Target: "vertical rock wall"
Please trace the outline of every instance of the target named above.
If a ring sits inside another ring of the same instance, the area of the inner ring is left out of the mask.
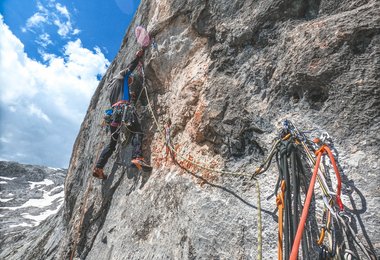
[[[380,254],[380,238],[376,232],[379,223],[379,164],[380,86],[379,82],[380,8],[378,1],[289,1],[285,0],[253,1],[196,0],[148,1],[143,0],[132,24],[126,34],[118,55],[111,65],[95,93],[75,144],[65,187],[66,201],[61,223],[45,237],[23,248],[38,248],[41,259],[68,259],[75,247],[75,257],[81,259],[255,259],[258,252],[258,216],[257,191],[249,178],[211,173],[189,165],[190,172],[181,169],[166,158],[163,139],[148,112],[143,115],[143,125],[145,133],[144,150],[146,157],[154,167],[152,174],[140,174],[117,164],[116,156],[111,159],[104,170],[110,175],[108,180],[102,182],[91,177],[91,170],[98,153],[108,138],[100,127],[102,111],[108,108],[109,82],[133,57],[138,48],[133,35],[134,26],[144,24],[155,38],[159,49],[149,49],[144,58],[146,82],[155,115],[161,125],[171,119],[173,142],[180,154],[216,168],[251,174],[265,157],[282,121],[287,117],[301,129],[314,130],[311,135],[327,132],[334,142],[343,176],[343,201],[354,217],[354,225],[359,237]],[[274,259],[277,255],[277,217],[274,188],[278,174],[274,166],[259,178],[263,232],[263,259]],[[18,255],[31,260],[31,252],[19,250]],[[54,256],[46,250],[54,245]]]

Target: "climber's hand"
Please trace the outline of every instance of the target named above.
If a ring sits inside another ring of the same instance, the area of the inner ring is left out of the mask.
[[[142,49],[136,52],[136,57],[141,58],[144,54],[144,50]]]

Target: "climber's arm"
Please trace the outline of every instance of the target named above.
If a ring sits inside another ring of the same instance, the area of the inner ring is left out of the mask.
[[[122,70],[121,72],[124,77],[128,77],[134,70],[137,66],[140,60],[144,53],[144,50],[139,50],[136,54],[134,60],[128,65],[126,69]]]

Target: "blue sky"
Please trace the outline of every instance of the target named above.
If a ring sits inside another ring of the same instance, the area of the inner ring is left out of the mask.
[[[96,0],[90,1],[42,0],[38,1],[24,0],[1,0],[0,6],[0,159],[56,167],[68,167],[73,145],[90,100],[103,74],[116,55],[126,31],[139,4],[138,0]]]

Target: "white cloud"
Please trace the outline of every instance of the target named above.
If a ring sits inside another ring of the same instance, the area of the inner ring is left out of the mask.
[[[24,51],[24,45],[10,30],[0,14],[0,84],[1,88],[0,103],[1,114],[0,121],[2,141],[8,140],[9,143],[2,142],[0,152],[5,159],[16,160],[36,155],[36,160],[41,159],[45,165],[54,158],[42,158],[42,156],[49,157],[56,156],[55,163],[50,163],[50,166],[66,167],[65,163],[56,163],[64,158],[69,158],[74,140],[88,106],[91,97],[99,82],[97,78],[98,74],[104,75],[109,63],[99,48],[90,50],[83,47],[80,39],[68,42],[63,49],[64,53],[62,57],[42,52],[42,56],[46,63],[43,64],[29,58]],[[40,145],[44,150],[48,145],[52,150],[43,155],[37,153],[43,153],[42,149],[35,154],[30,154],[30,150],[39,150]],[[56,151],[57,146],[62,148],[64,142],[66,152]],[[2,133],[10,132],[14,133],[12,139]],[[16,147],[21,150],[18,153],[11,147]],[[67,153],[63,158],[61,153]],[[8,150],[8,158],[6,154]]]
[[[43,6],[41,2],[38,1],[37,3],[37,7],[40,12],[42,12],[46,13],[47,11],[47,9]]]
[[[38,12],[37,12],[26,21],[26,26],[22,28],[22,31],[25,32],[29,30],[38,34],[44,34],[44,26],[49,25],[55,25],[57,28],[57,34],[63,37],[67,37],[72,35],[76,35],[80,33],[79,29],[73,27],[73,24],[71,20],[71,15],[67,7],[59,3],[55,3],[54,1],[46,2],[46,7],[40,2],[37,3]],[[37,42],[43,47],[45,47],[53,42],[49,42],[38,40]],[[37,31],[38,28],[41,31]]]
[[[0,57],[1,55],[0,64],[0,86],[2,87],[1,100],[5,104],[12,105],[12,102],[17,102],[17,98],[22,95],[29,99],[37,93],[37,89],[35,85],[29,83],[33,82],[33,75],[27,72],[28,65],[35,62],[29,59],[24,52],[24,46],[18,38],[14,36],[7,26],[3,22],[2,16],[0,16]]]
[[[13,113],[17,111],[16,107],[12,105],[10,105],[9,107],[8,105],[9,111]]]
[[[71,100],[75,100],[74,95],[80,96],[79,100],[89,100],[98,83],[96,75],[105,73],[107,66],[109,63],[98,47],[93,51],[83,48],[80,39],[68,42],[64,49],[64,57],[58,57],[52,54],[44,53],[43,58],[48,62],[47,66],[27,57],[24,51],[24,46],[20,41],[1,20],[0,35],[0,53],[2,58],[0,62],[0,84],[2,88],[1,102],[10,105],[16,103],[21,99],[28,99],[38,96],[52,96],[48,99],[57,104],[71,104]],[[33,115],[37,115],[47,121],[49,117],[39,108],[34,104],[29,104],[29,108],[32,108]],[[68,108],[72,113],[77,110],[76,106]]]
[[[56,7],[57,11],[61,14],[65,16],[69,19],[70,17],[70,15],[68,11],[66,6],[63,6],[59,3],[57,3],[55,7]]]
[[[46,15],[42,13],[35,13],[33,16],[28,19],[26,23],[26,27],[29,29],[40,26],[42,24],[47,22],[48,20]]]
[[[78,29],[74,29],[72,33],[72,35],[76,35],[80,33],[81,31]]]
[[[45,48],[46,47],[49,45],[53,44],[53,43],[50,38],[50,35],[46,33],[44,33],[39,36],[39,37],[36,41],[36,43]]]
[[[34,116],[35,116],[40,119],[42,119],[49,123],[51,123],[51,121],[49,117],[38,107],[34,104],[30,104],[27,111],[28,111],[29,115]]]
[[[64,22],[59,19],[55,19],[53,23],[58,27],[58,29],[57,33],[61,36],[67,36],[73,29],[70,21],[66,21]]]
[[[1,136],[0,138],[0,142],[3,143],[10,143],[10,139],[9,139],[5,136]]]
[[[56,58],[57,56],[53,54],[47,53],[41,50],[40,52],[39,52],[43,60],[46,62],[49,60]]]

